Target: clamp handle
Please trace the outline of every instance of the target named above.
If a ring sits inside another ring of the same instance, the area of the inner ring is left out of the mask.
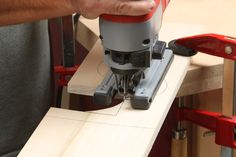
[[[235,61],[236,59],[236,38],[233,37],[216,34],[200,34],[202,35],[198,35],[180,38],[172,41],[169,44],[169,48],[173,50],[174,53],[179,55],[186,56],[191,56],[196,54],[196,52],[200,52],[224,58],[231,59]]]

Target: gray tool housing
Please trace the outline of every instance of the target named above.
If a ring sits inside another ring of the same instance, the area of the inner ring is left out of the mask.
[[[143,52],[143,51],[151,53],[152,52],[152,48],[155,43],[158,39],[158,33],[160,29],[161,25],[163,9],[162,8],[162,1],[156,10],[152,18],[146,21],[137,23],[122,23],[111,21],[101,18],[99,18],[100,39],[101,39],[104,50],[108,52],[113,51],[118,52],[121,54],[129,54],[135,52]],[[111,54],[108,53],[104,55],[104,60],[106,64],[110,67],[114,69],[124,70],[139,69],[146,68],[150,66],[150,61],[152,60],[151,55],[147,54],[148,59],[149,63],[143,66],[135,66],[130,63],[120,64],[113,60]]]
[[[150,68],[145,69],[145,78],[141,80],[134,90],[136,92],[130,97],[131,101],[131,104],[132,108],[136,109],[140,109],[144,110],[149,109],[154,97],[160,86],[164,78],[164,77],[170,66],[174,57],[173,53],[170,49],[165,49],[162,59],[152,60]],[[101,104],[109,106],[111,104],[114,97],[117,91],[117,87],[116,87],[114,74],[110,71],[106,74],[105,78],[102,82],[96,89],[94,95],[94,102],[97,104]]]
[[[141,71],[145,77],[140,79],[139,81],[133,88],[130,95],[132,107],[136,109],[148,109],[152,101],[173,58],[173,54],[171,50],[167,50],[164,42],[158,41],[158,35],[161,25],[163,9],[161,0],[160,3],[151,18],[143,22],[131,23],[114,22],[114,21],[107,20],[101,17],[99,20],[100,32],[100,37],[104,50],[104,60],[105,62],[111,70],[106,76],[102,83],[98,86],[94,94],[94,102],[97,104],[101,104],[109,106],[117,92],[120,93],[120,89],[117,85],[117,78],[124,82],[124,78],[131,78]],[[126,97],[126,89],[124,85],[124,94]],[[126,86],[129,83],[125,83]]]

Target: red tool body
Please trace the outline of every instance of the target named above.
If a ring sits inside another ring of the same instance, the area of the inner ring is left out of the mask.
[[[165,9],[167,6],[170,0],[154,0],[156,4],[156,7],[148,14],[140,16],[131,16],[115,15],[111,15],[105,14],[101,16],[104,19],[108,21],[111,21],[119,23],[138,23],[147,21],[151,19],[155,13],[156,9],[160,6],[158,5],[162,5],[162,14],[165,10]],[[159,22],[161,22],[160,20]]]
[[[177,116],[180,121],[186,120],[197,124],[210,130],[215,132],[215,143],[221,145],[229,147],[236,148],[236,116],[228,117],[223,115],[219,113],[200,110],[196,110],[188,108],[179,108],[177,112]],[[193,51],[191,52],[200,52],[220,57],[229,59],[236,60],[236,38],[231,37],[217,34],[203,34],[201,35],[197,35],[188,37],[180,38],[174,41],[175,48],[182,50],[183,47]],[[186,56],[188,52],[184,51],[179,51],[178,54]]]

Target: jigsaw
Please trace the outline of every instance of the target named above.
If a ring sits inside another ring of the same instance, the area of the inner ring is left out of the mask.
[[[124,99],[130,98],[131,106],[135,109],[148,109],[150,106],[154,97],[173,58],[173,52],[166,48],[166,43],[162,41],[158,40],[158,33],[161,27],[162,17],[164,11],[170,0],[155,0],[156,6],[149,14],[140,16],[101,15],[99,19],[100,33],[100,37],[104,50],[104,61],[110,69],[102,83],[96,88],[94,95],[94,104],[101,104],[109,106],[111,104],[114,97],[118,96]]]

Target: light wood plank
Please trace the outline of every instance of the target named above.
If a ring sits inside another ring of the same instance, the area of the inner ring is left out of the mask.
[[[76,30],[75,37],[76,35],[76,40],[82,45],[89,51],[90,51],[96,42],[99,38],[99,33],[98,20],[92,20],[86,19],[82,17],[81,16],[76,26]]]
[[[157,94],[149,110],[142,111],[131,109],[129,102],[125,102],[118,107],[116,106],[114,110],[118,110],[117,114],[106,114],[112,109],[106,109],[102,111],[92,112],[85,112],[73,111],[58,109],[51,109],[40,124],[20,154],[19,157],[31,157],[33,153],[35,157],[58,157],[56,156],[72,157],[76,156],[93,157],[96,153],[96,156],[110,157],[111,156],[126,156],[127,154],[131,157],[147,156],[151,148],[160,129],[172,102],[185,75],[189,64],[189,58],[183,57],[175,56],[173,64],[166,76],[166,83],[162,84],[161,89]],[[178,73],[178,77],[173,78],[176,72]],[[178,64],[179,68],[175,70],[175,68]]]

